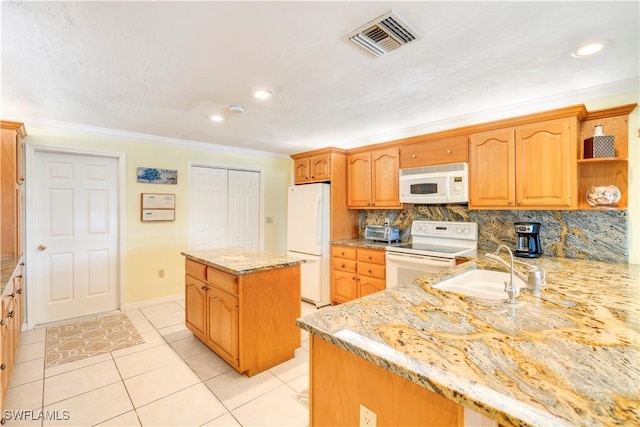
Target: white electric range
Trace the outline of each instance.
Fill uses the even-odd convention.
[[[386,247],[386,286],[389,287],[409,282],[428,273],[441,271],[456,265],[456,256],[475,255],[477,251],[478,241],[478,225],[474,222],[461,222],[414,220],[411,227],[411,242]]]

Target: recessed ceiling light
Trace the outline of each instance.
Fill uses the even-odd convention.
[[[254,92],[254,96],[259,99],[267,99],[271,97],[273,95],[272,92],[265,90],[258,90]]]
[[[243,106],[239,105],[232,105],[229,107],[229,111],[236,113],[242,113],[244,110]]]
[[[215,122],[221,122],[225,120],[224,117],[223,117],[219,115],[213,115],[209,117],[211,118],[210,119]]]
[[[587,56],[592,55],[602,50],[605,44],[604,42],[593,42],[595,43],[590,43],[583,46],[572,52],[571,57],[583,57]]]

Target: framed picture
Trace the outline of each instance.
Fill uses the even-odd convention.
[[[175,194],[159,193],[141,193],[141,221],[175,221]]]
[[[145,183],[164,184],[177,184],[177,170],[164,169],[141,167],[137,167],[137,182]]]

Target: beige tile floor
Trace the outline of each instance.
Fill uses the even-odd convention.
[[[6,401],[6,409],[15,419],[7,419],[7,426],[29,425],[98,426],[308,426],[309,420],[308,409],[296,399],[298,393],[308,388],[309,355],[308,350],[308,334],[302,332],[302,347],[296,350],[295,358],[250,378],[239,374],[192,335],[184,326],[184,301],[174,301],[128,311],[128,315],[145,340],[144,344],[49,368],[44,368],[45,328],[22,332],[15,365]],[[302,302],[302,315],[315,311],[315,306]],[[23,411],[19,418],[14,411]]]

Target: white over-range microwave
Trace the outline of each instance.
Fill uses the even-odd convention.
[[[468,203],[468,163],[455,163],[442,165],[403,169],[400,170],[399,182],[400,190],[400,203],[427,204],[462,203]]]

